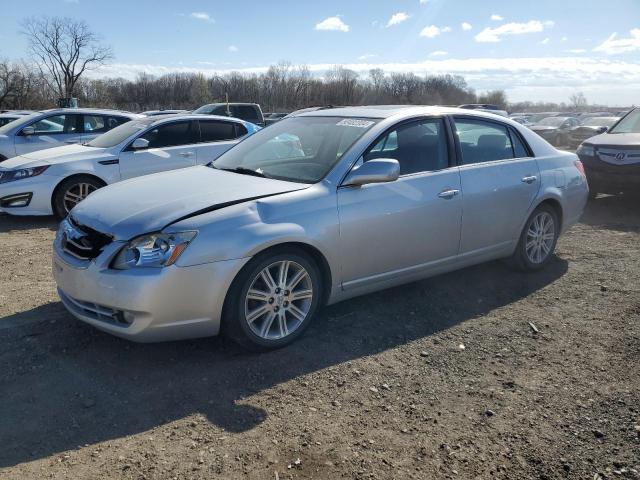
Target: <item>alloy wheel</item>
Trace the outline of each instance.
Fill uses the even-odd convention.
[[[527,231],[525,248],[528,259],[535,264],[540,264],[544,262],[551,253],[555,239],[555,222],[553,217],[549,212],[543,211],[535,216],[530,223]]]
[[[263,269],[254,277],[246,294],[245,301],[245,320],[254,334],[263,339],[270,340],[277,340],[288,336],[300,327],[308,316],[312,303],[314,293],[311,276],[303,266],[293,261],[283,260],[271,264]]]
[[[79,203],[83,200],[91,193],[98,189],[96,186],[89,183],[83,183],[77,183],[71,186],[65,193],[63,199],[63,204],[67,214]]]

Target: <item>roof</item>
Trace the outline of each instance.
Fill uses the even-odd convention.
[[[56,108],[54,109],[43,110],[39,113],[68,113],[91,114],[100,114],[105,115],[109,114],[116,115],[121,115],[126,116],[132,118],[136,118],[141,115],[125,111],[112,109],[86,108]]]
[[[409,116],[418,114],[435,115],[456,114],[486,116],[491,114],[491,118],[497,116],[487,111],[481,111],[469,109],[462,109],[453,107],[431,106],[399,105],[373,105],[371,106],[359,106],[317,110],[310,112],[302,113],[298,116],[324,116],[378,118],[387,118],[395,116]]]
[[[142,116],[136,119],[136,122],[146,125],[151,125],[157,123],[161,123],[167,120],[201,120],[205,119],[229,121],[244,124],[251,123],[237,118],[224,116],[200,114],[186,113],[188,114],[169,114],[150,116]]]

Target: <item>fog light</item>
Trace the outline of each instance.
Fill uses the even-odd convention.
[[[0,208],[14,208],[25,207],[29,205],[32,198],[32,193],[22,193],[20,194],[16,194],[0,198]]]

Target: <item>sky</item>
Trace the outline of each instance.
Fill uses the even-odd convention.
[[[39,15],[66,16],[83,20],[113,48],[115,58],[89,75],[132,78],[142,71],[158,76],[164,73],[199,71],[209,75],[231,71],[261,72],[281,61],[307,65],[314,74],[320,76],[333,65],[343,65],[364,75],[372,68],[382,68],[388,72],[412,72],[419,75],[448,73],[462,75],[477,92],[504,88],[510,101],[567,101],[574,92],[583,91],[589,102],[621,106],[640,103],[640,0],[326,0],[315,2],[307,0],[245,0],[241,2],[213,0],[31,0],[27,2],[0,0],[0,57],[12,60],[27,59],[27,41],[20,33],[20,23],[26,17]]]

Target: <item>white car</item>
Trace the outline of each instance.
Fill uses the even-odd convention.
[[[227,117],[195,115],[190,114],[146,117],[123,124],[85,144],[61,146],[15,157],[0,163],[0,211],[16,215],[55,215],[60,218],[65,217],[72,208],[95,190],[112,183],[144,175],[203,164],[211,162],[246,136],[255,133],[260,127],[241,120]]]
[[[0,128],[12,122],[25,116],[33,114],[35,112],[27,111],[8,111],[0,114]]]
[[[36,112],[13,121],[0,128],[0,162],[15,156],[67,144],[73,144],[87,142],[108,131],[126,122],[141,117],[140,115],[122,111],[99,109],[75,109],[56,109]]]

